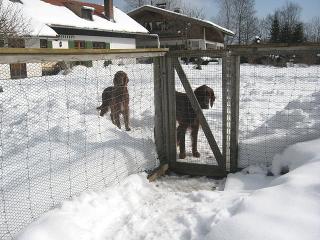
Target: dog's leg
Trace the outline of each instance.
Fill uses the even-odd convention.
[[[194,157],[199,158],[200,156],[200,154],[197,149],[197,140],[199,128],[199,124],[198,121],[193,125],[191,127],[191,132],[192,148],[192,153]]]
[[[120,112],[117,108],[117,111],[113,114],[113,118],[112,119],[114,124],[120,129],[121,129],[120,116]]]
[[[125,127],[126,131],[130,131],[131,130],[129,126],[129,109],[127,108],[125,108],[124,113],[123,112]]]
[[[177,129],[177,141],[179,145],[179,152],[180,150],[179,157],[180,159],[184,159],[186,157],[185,144],[185,136],[187,128],[185,126],[181,125],[179,125]]]
[[[114,114],[112,113],[111,112],[110,116],[112,123],[115,124],[114,119]]]

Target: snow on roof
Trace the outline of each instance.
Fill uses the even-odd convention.
[[[49,1],[47,0],[43,1],[39,0],[21,0],[23,3],[23,11],[25,15],[32,19],[31,23],[33,30],[32,35],[43,36],[55,36],[58,34],[49,27],[52,26],[63,26],[71,28],[80,28],[88,30],[93,30],[113,32],[140,33],[148,33],[148,30],[146,29],[122,11],[115,7],[114,8],[114,22],[108,20],[102,16],[104,7],[100,5],[87,3],[79,2],[82,6],[91,7],[95,9],[92,21],[81,18],[69,9],[63,5],[63,0],[54,0]]]
[[[136,13],[137,12],[139,12],[145,9],[147,9],[156,11],[161,12],[161,11],[164,12],[171,14],[189,18],[200,23],[205,24],[220,30],[221,31],[228,35],[234,35],[235,33],[230,30],[216,24],[210,21],[188,16],[184,14],[180,13],[174,12],[170,10],[160,8],[150,5],[144,5],[144,6],[136,8],[128,13],[129,16]]]

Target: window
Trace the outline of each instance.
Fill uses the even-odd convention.
[[[199,49],[200,48],[200,44],[199,41],[191,41],[191,48],[194,49]]]
[[[106,49],[106,43],[104,42],[95,42],[91,43],[93,44],[93,49]]]
[[[82,18],[89,20],[93,20],[92,13],[93,12],[92,9],[82,8],[81,10],[81,14]]]
[[[27,77],[26,63],[19,63],[15,64],[10,64],[10,71],[11,77],[12,79],[25,78]]]
[[[40,39],[40,48],[48,48],[48,40],[44,39]]]
[[[79,49],[85,49],[85,41],[74,41],[74,48]]]

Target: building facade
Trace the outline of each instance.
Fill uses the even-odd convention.
[[[227,35],[233,36],[233,32],[209,21],[191,17],[185,15],[178,9],[175,11],[166,10],[164,4],[161,8],[148,5],[146,5],[129,12],[128,15],[134,19],[148,30],[150,33],[159,35],[161,47],[167,47],[171,49],[203,49],[201,50],[210,49],[219,49],[224,47],[224,37]],[[142,38],[137,43],[137,47],[147,47],[154,46],[154,39]]]
[[[88,3],[82,1],[66,0],[21,0],[17,1],[9,0],[2,0],[9,2],[17,7],[21,8],[21,12],[26,16],[26,20],[30,20],[30,33],[22,38],[16,39],[3,39],[0,43],[0,47],[23,48],[44,48],[67,49],[135,49],[137,39],[149,34],[148,30],[146,29],[130,17],[119,9],[113,6],[113,0],[104,0],[104,5]],[[34,64],[27,63],[25,64],[11,64],[10,67],[0,66],[2,70],[2,78],[21,78],[26,77],[39,76],[39,71],[42,71],[43,67],[35,67]],[[40,69],[36,72],[34,69]]]

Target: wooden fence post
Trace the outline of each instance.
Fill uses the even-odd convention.
[[[176,160],[176,120],[175,113],[176,115],[175,102],[175,87],[174,70],[172,62],[170,57],[164,56],[166,57],[161,57],[155,58],[154,65],[154,73],[155,83],[154,87],[155,101],[155,140],[158,156],[159,156],[160,164],[164,164],[169,163],[169,168],[174,168]]]
[[[230,75],[231,79],[231,123],[230,146],[230,172],[236,172],[238,169],[238,146],[239,124],[239,104],[240,98],[239,94],[240,90],[240,56],[236,56],[232,55],[231,57],[230,66],[231,70]]]

